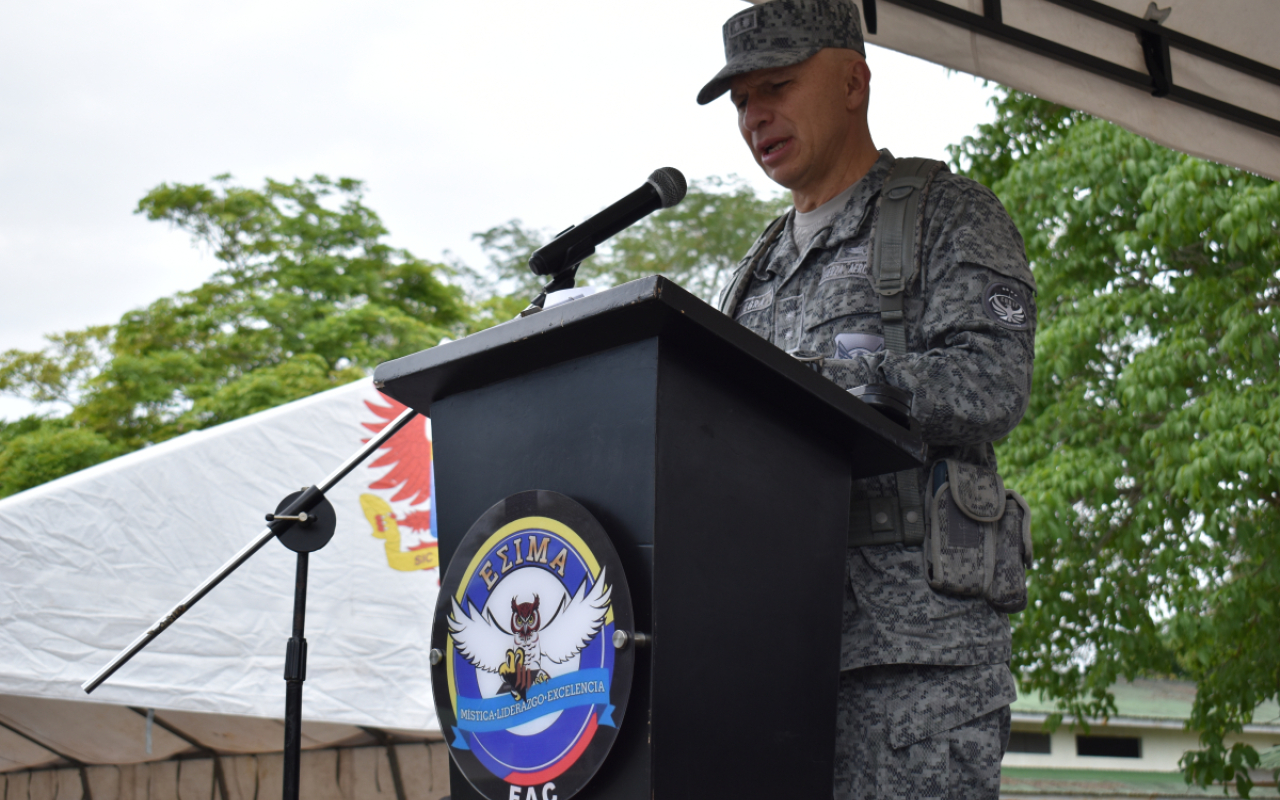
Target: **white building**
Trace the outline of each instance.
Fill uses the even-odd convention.
[[[1003,765],[1002,798],[1186,797],[1223,795],[1222,786],[1203,789],[1185,784],[1178,763],[1186,751],[1199,749],[1198,734],[1184,728],[1195,696],[1195,685],[1186,681],[1140,680],[1114,686],[1118,715],[1106,720],[1090,720],[1088,732],[1068,718],[1054,733],[1045,732],[1044,723],[1055,708],[1036,696],[1022,696],[1013,706],[1011,741]],[[1280,750],[1280,707],[1271,702],[1258,708],[1253,724],[1245,726],[1243,734],[1228,739],[1228,744],[1238,741],[1251,744],[1274,769]],[[1258,785],[1255,796],[1275,793],[1275,784],[1271,769],[1260,769],[1251,776]]]

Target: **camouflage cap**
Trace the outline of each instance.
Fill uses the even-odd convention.
[[[698,104],[707,104],[728,91],[732,77],[758,69],[788,66],[802,62],[824,48],[852,49],[865,57],[865,47],[858,9],[851,0],[773,0],[735,14],[722,26],[727,65],[698,93]]]

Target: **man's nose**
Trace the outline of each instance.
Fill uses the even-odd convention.
[[[747,130],[755,130],[771,119],[771,111],[767,104],[758,99],[748,98],[741,113],[742,127]]]

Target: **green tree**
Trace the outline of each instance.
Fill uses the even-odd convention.
[[[31,352],[11,350],[0,355],[0,392],[16,395],[35,403],[46,404],[53,403],[68,407],[75,405],[79,388],[100,371],[109,358],[108,349],[112,328],[106,324],[75,331],[45,336],[49,344],[43,351]]]
[[[1107,717],[1116,710],[1109,689],[1117,679],[1174,672],[1194,679],[1199,690],[1189,726],[1201,732],[1202,749],[1183,758],[1185,776],[1202,785],[1233,780],[1247,797],[1258,756],[1249,746],[1225,743],[1280,686],[1280,392],[1280,184],[1167,150],[1109,123],[1013,91],[996,98],[997,120],[951,151],[957,166],[995,189],[1023,233],[1038,284],[1040,316],[1033,394],[1026,420],[997,448],[1010,484],[1026,494],[1034,510],[1036,553],[1029,608],[1015,619],[1015,665],[1027,690],[1042,691],[1077,717]]]
[[[74,426],[64,419],[45,419],[33,415],[10,423],[0,422],[0,498],[41,484],[58,477],[96,464],[122,454],[125,449],[92,430]]]
[[[714,177],[692,181],[683,202],[650,216],[616,236],[584,263],[579,273],[579,284],[591,281],[614,285],[653,274],[664,274],[709,303],[727,280],[734,266],[767,224],[791,204],[785,196],[760,197],[739,177],[722,178]],[[491,280],[487,291],[509,299],[509,310],[517,314],[541,288],[548,278],[532,275],[527,266],[529,256],[550,238],[547,232],[527,229],[518,219],[474,235],[490,259],[486,270]]]
[[[70,410],[64,419],[15,434],[5,445],[6,458],[29,460],[39,447],[48,446],[50,455],[3,485],[8,491],[45,475],[45,479],[180,433],[227,421],[358,378],[379,362],[429,347],[463,330],[471,312],[458,287],[445,282],[449,268],[421,260],[384,242],[387,232],[376,214],[364,204],[360,181],[321,177],[285,183],[268,180],[262,189],[240,188],[221,175],[210,184],[162,184],[139,202],[137,212],[185,231],[220,262],[219,270],[199,288],[167,297],[124,315],[119,323],[49,337],[50,345],[41,352],[8,351],[0,356],[0,390]]]
[[[225,174],[206,184],[162,184],[139,202],[137,212],[190,233],[195,244],[210,251],[222,266],[206,284],[125,314],[118,324],[50,336],[45,350],[0,353],[0,390],[64,411],[64,416],[33,417],[11,425],[0,439],[0,497],[178,433],[232,420],[357,378],[379,362],[437,344],[444,337],[468,333],[514,317],[545,282],[527,271],[527,256],[548,238],[545,232],[527,230],[516,220],[475,235],[490,258],[485,268],[429,263],[384,243],[387,232],[374,212],[364,205],[360,181],[319,177],[287,184],[268,180],[262,189],[239,188]],[[784,200],[759,198],[741,180],[711,178],[694,183],[684,201],[619,235],[584,267],[584,277],[618,283],[662,271],[708,299],[765,224],[785,208]]]

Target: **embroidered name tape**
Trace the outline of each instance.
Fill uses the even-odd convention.
[[[838,252],[833,262],[825,267],[819,281],[819,285],[833,280],[856,276],[865,276],[869,275],[868,260],[868,245],[864,243],[843,245]]]
[[[867,276],[869,271],[868,264],[865,260],[861,262],[834,262],[825,267],[820,278],[819,285],[834,280],[856,276]]]
[[[774,296],[773,289],[764,293],[747,298],[741,302],[738,312],[739,316],[769,308],[772,305]]]

